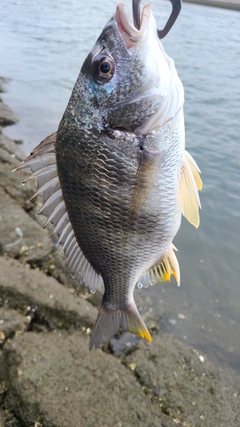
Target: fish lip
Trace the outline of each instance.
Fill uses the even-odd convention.
[[[135,27],[131,18],[127,14],[125,10],[125,6],[122,2],[118,4],[114,17],[116,21],[119,30],[121,34],[128,49],[132,47],[138,43],[142,38],[147,29],[152,9],[150,4],[146,4],[143,8],[141,16],[140,24],[140,28],[139,30]]]

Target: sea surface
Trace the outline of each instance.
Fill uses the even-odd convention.
[[[198,350],[200,354],[206,354],[223,368],[231,368],[240,374],[240,154],[240,16],[239,12],[184,3],[181,15],[170,33],[163,42],[168,55],[174,58],[178,72],[185,88],[186,147],[193,156],[201,169],[204,186],[201,195],[202,210],[200,228],[196,231],[184,218],[180,230],[174,242],[179,251],[177,256],[181,267],[181,285],[179,289],[173,281],[136,291],[143,312],[148,311],[148,321],[159,319],[159,325],[162,330],[172,333]],[[6,128],[5,133],[13,138],[24,140],[24,148],[27,153],[46,136],[56,130],[69,98],[82,63],[105,24],[114,12],[117,2],[113,0],[98,1],[94,0],[36,0],[1,0],[0,35],[0,75],[10,78],[6,93],[2,97],[18,116],[20,124]],[[159,27],[163,27],[171,9],[170,2],[151,0]],[[125,0],[130,11],[130,0]]]

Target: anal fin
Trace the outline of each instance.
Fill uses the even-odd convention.
[[[173,250],[177,250],[174,245],[171,245],[171,248],[167,254],[160,261],[155,263],[145,274],[141,276],[138,282],[142,284],[146,288],[150,283],[153,285],[160,282],[170,281],[172,274],[176,280],[178,285],[180,285],[180,270],[177,258]]]

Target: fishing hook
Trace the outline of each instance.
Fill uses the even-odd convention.
[[[172,11],[168,20],[165,26],[162,30],[158,30],[158,35],[159,39],[163,39],[168,33],[174,24],[181,10],[182,2],[182,0],[170,0],[170,1],[172,5]],[[133,19],[134,25],[139,31],[141,23],[140,10],[140,4],[141,0],[132,0]]]

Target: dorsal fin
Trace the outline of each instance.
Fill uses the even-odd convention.
[[[185,156],[182,169],[182,177],[180,185],[180,197],[181,209],[182,213],[187,219],[191,224],[198,228],[200,222],[199,215],[199,209],[201,206],[199,197],[198,192],[202,187],[202,182],[199,174],[200,171],[196,163],[187,151],[185,151]]]
[[[170,281],[172,274],[176,280],[178,285],[180,285],[180,271],[178,261],[174,252],[174,250],[177,250],[172,243],[169,251],[161,260],[156,262],[147,272],[140,277],[138,283],[142,283],[142,286],[146,287],[150,284],[154,285],[155,284],[161,282]]]
[[[103,282],[100,274],[96,273],[92,266],[84,256],[78,243],[70,221],[68,215],[63,197],[57,170],[55,147],[57,133],[54,133],[45,139],[37,146],[20,166],[14,170],[18,170],[28,168],[33,172],[24,182],[29,180],[35,178],[37,182],[37,191],[30,200],[34,199],[38,194],[42,194],[43,200],[43,205],[37,214],[45,215],[47,219],[44,227],[50,223],[54,226],[54,232],[58,237],[58,243],[62,246],[66,259],[66,264],[70,273],[75,277],[80,270],[80,276],[85,285],[94,291],[99,290]]]

